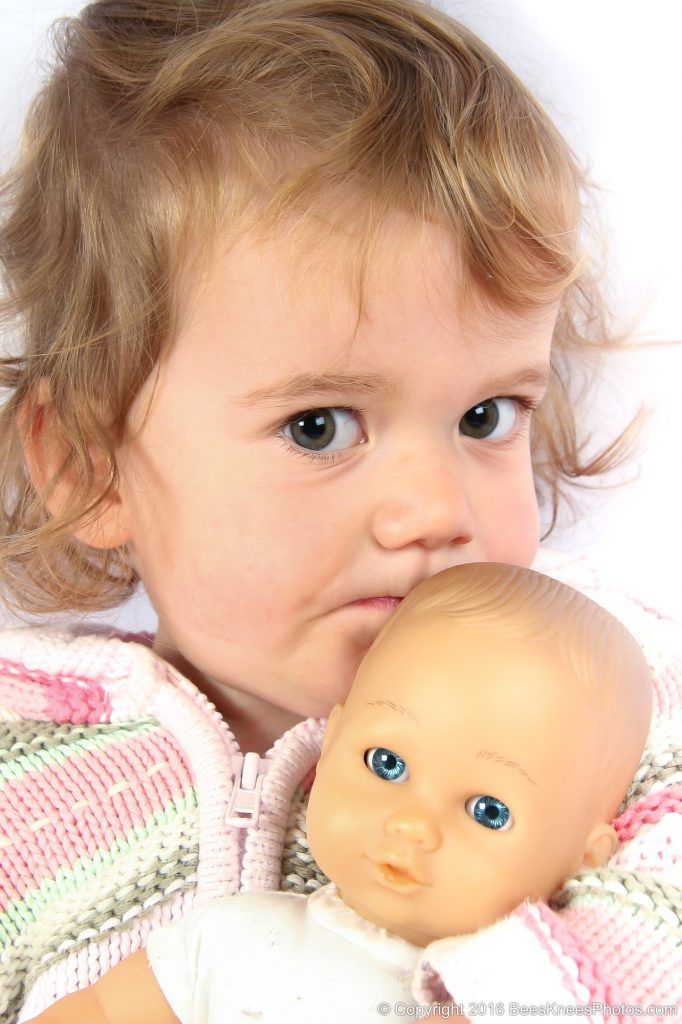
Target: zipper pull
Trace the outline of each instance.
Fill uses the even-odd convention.
[[[242,756],[238,756],[235,760],[236,767],[235,778],[227,809],[226,823],[240,828],[251,827],[257,825],[260,808],[262,783],[270,765],[267,761],[254,752],[249,752]]]

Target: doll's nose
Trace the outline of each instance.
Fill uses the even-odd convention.
[[[386,823],[386,830],[389,835],[399,837],[417,845],[428,852],[437,849],[441,842],[441,833],[434,819],[426,812],[417,808],[392,813]]]

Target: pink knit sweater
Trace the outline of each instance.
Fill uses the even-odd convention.
[[[320,748],[323,724],[312,718],[289,730],[257,764],[256,787],[249,789],[239,785],[256,755],[244,763],[230,729],[196,688],[143,645],[107,636],[46,635],[29,629],[0,633],[0,699],[2,734],[0,815],[0,1018],[5,1023],[33,1016],[57,998],[95,981],[104,971],[144,945],[151,928],[173,921],[197,904],[228,893],[283,887],[287,834],[301,826],[289,816],[295,790],[307,791]]]
[[[144,944],[150,929],[178,918],[197,903],[239,891],[286,888],[309,892],[326,880],[308,853],[303,818],[307,792],[321,742],[322,722],[311,719],[288,731],[262,759],[242,758],[230,730],[197,689],[143,645],[107,635],[46,634],[31,629],[0,633],[0,1020],[8,1023],[30,1017],[60,996],[94,981],[101,973]],[[607,868],[573,879],[551,906],[525,905],[504,921],[467,939],[444,939],[426,948],[415,975],[414,996],[420,1004],[453,998],[467,1016],[535,1014],[514,1006],[663,1005],[679,1002],[682,995],[682,913],[680,863],[682,808],[682,627],[604,588],[584,563],[545,553],[535,567],[586,592],[616,614],[641,642],[656,679],[654,719],[642,765],[616,824],[622,845]]]

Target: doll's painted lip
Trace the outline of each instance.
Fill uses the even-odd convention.
[[[416,891],[418,889],[426,887],[426,883],[419,880],[405,867],[401,865],[384,861],[370,861],[375,865],[380,882],[388,887],[404,893]]]

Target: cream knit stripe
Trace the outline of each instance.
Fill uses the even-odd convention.
[[[123,959],[145,945],[150,932],[156,928],[172,924],[192,909],[196,902],[196,889],[175,893],[162,903],[157,905],[151,914],[135,919],[126,931],[113,931],[101,938],[92,940],[87,948],[82,947],[62,958],[45,970],[35,971],[35,980],[27,984],[27,993],[23,1006],[17,1002],[7,1024],[12,1024],[21,1005],[21,1019],[25,1020],[37,1015],[59,998],[71,992],[91,984]]]
[[[196,806],[188,803],[173,809],[166,820],[149,822],[150,833],[145,842],[135,837],[127,849],[112,851],[109,860],[99,865],[93,874],[75,888],[55,888],[42,906],[34,908],[40,912],[24,921],[3,954],[1,994],[4,1002],[18,1005],[21,1001],[29,967],[38,973],[82,948],[101,935],[134,930],[136,920],[151,915],[161,903],[169,900],[177,891],[196,890],[196,872],[199,854]],[[0,1020],[5,1021],[6,1006],[0,1005]],[[54,936],[59,936],[59,946],[54,945]]]
[[[137,826],[125,837],[117,838],[111,848],[98,851],[93,858],[81,858],[72,869],[57,868],[54,878],[45,880],[38,889],[29,890],[23,899],[12,901],[4,913],[0,913],[0,944],[18,942],[18,937],[28,923],[44,912],[45,906],[52,900],[59,900],[79,891],[91,881],[100,884],[98,880],[112,869],[116,870],[116,862],[138,848],[143,848],[144,841],[157,834],[159,829],[168,829],[175,817],[186,822],[196,816],[196,802],[193,792],[186,797],[177,798],[161,811],[155,811],[142,829]],[[120,901],[122,894],[118,893],[116,897]],[[101,898],[97,903],[97,909],[101,904]]]
[[[561,891],[550,903],[555,910],[606,902],[631,915],[635,915],[659,928],[672,931],[678,944],[682,944],[682,891],[678,886],[667,884],[650,875],[607,868],[581,873],[569,880]]]

